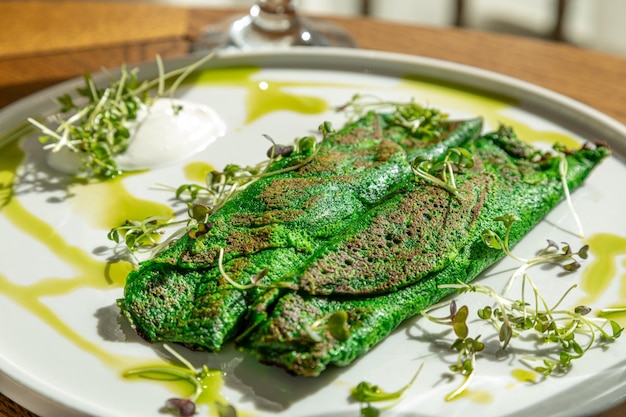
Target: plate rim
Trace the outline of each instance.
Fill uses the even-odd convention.
[[[320,47],[295,47],[290,49],[254,51],[222,51],[200,68],[219,66],[256,65],[262,68],[285,68],[284,63],[294,63],[291,67],[299,67],[309,62],[323,62],[334,59],[333,65],[320,65],[314,69],[336,69],[340,67],[348,68],[364,63],[379,67],[383,63],[390,63],[392,67],[399,65],[418,68],[422,72],[426,70],[437,74],[434,78],[444,81],[451,81],[471,87],[494,92],[494,87],[511,88],[505,95],[544,107],[549,103],[557,109],[556,114],[569,119],[575,116],[582,116],[592,124],[588,129],[603,131],[605,135],[619,136],[618,148],[614,153],[623,163],[626,153],[626,125],[598,110],[580,101],[536,84],[497,72],[447,60],[399,53],[361,49],[326,48]],[[71,397],[50,398],[49,393],[41,389],[38,378],[22,372],[0,351],[0,386],[4,395],[40,415],[54,415],[75,416],[90,415],[95,409],[83,402],[79,402],[83,407],[78,408],[76,402],[70,404]],[[61,94],[72,90],[82,82],[82,77],[75,77],[26,96],[0,109],[0,126],[8,126],[0,131],[0,135],[14,127],[16,118],[24,118],[24,113],[35,115],[37,109],[51,107],[51,101]],[[198,60],[204,53],[195,53],[164,60],[165,68],[174,68]],[[156,71],[155,60],[139,62],[132,66],[139,68],[142,76],[147,72]],[[97,82],[117,73],[119,67],[92,74]],[[593,411],[598,412],[605,408],[594,406]],[[625,393],[620,396],[620,403],[625,398]],[[61,407],[57,411],[50,408],[55,406]],[[377,76],[381,72],[371,71]],[[268,61],[271,65],[262,65]]]

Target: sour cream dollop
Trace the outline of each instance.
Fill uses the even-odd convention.
[[[150,106],[146,106],[140,110],[136,120],[131,123],[128,127],[131,133],[130,145],[125,152],[115,157],[116,162],[122,171],[131,171],[156,168],[182,160],[202,151],[217,139],[225,135],[226,131],[226,124],[213,108],[205,105],[179,99],[158,98]],[[78,172],[81,163],[80,155],[63,148],[58,152],[49,152],[47,162],[52,168],[65,173],[74,174]]]

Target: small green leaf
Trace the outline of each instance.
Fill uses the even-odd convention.
[[[189,210],[189,216],[193,219],[197,220],[198,221],[203,221],[206,217],[207,215],[211,213],[211,209],[206,205],[202,204],[192,204]]]
[[[452,319],[452,323],[453,329],[455,333],[458,338],[464,339],[468,336],[469,330],[466,321],[469,314],[469,308],[465,305],[458,309],[458,310]]]
[[[503,344],[503,349],[505,349],[508,345],[512,337],[513,333],[511,326],[505,323],[500,327],[499,334],[499,339]]]
[[[483,241],[489,248],[501,250],[503,247],[500,237],[494,232],[489,230],[485,230],[482,234],[482,239]]]
[[[477,337],[477,338],[473,340],[471,350],[474,352],[480,352],[484,350],[485,346],[482,342],[478,340],[480,336]]]
[[[360,413],[360,417],[379,417],[381,413],[380,410],[370,405],[366,405],[368,406],[361,408]]]
[[[493,220],[496,221],[502,222],[507,229],[511,228],[514,222],[519,221],[519,216],[518,218],[515,214],[507,213],[507,214],[499,216],[498,216]]]
[[[375,401],[385,392],[378,386],[364,381],[359,383],[356,387],[351,390],[351,396],[358,402],[365,403]]]
[[[534,328],[535,323],[531,317],[526,317],[523,321],[522,325],[521,326],[522,329],[526,330]]]
[[[485,320],[490,319],[492,316],[492,308],[489,306],[485,306],[483,309],[479,309],[477,315],[478,313],[478,317]]]
[[[573,272],[579,269],[581,265],[576,261],[574,261],[570,263],[563,266],[563,269],[569,272]]]
[[[579,355],[583,355],[584,353],[583,349],[582,348],[576,341],[572,341],[571,346],[575,353]]]
[[[571,362],[572,358],[570,354],[564,351],[561,351],[559,357],[559,364],[563,367],[567,367],[571,366]]]
[[[331,335],[336,339],[340,341],[343,341],[348,339],[350,335],[350,331],[347,324],[348,320],[348,313],[345,311],[339,311],[330,315],[327,322],[327,327]]]
[[[114,241],[115,243],[119,243],[120,241],[120,239],[119,230],[116,228],[112,229],[111,229],[107,235],[107,238],[110,240]]]
[[[616,322],[612,320],[610,320],[610,323],[612,331],[613,337],[616,338],[620,337],[624,329]]]

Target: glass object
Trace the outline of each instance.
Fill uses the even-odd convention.
[[[235,49],[246,50],[268,48],[277,48],[293,46],[315,46],[356,47],[355,43],[349,34],[337,25],[327,21],[302,17],[296,11],[298,0],[256,0],[246,15],[234,16],[223,21],[205,27],[191,48],[195,51],[203,51],[217,49]]]

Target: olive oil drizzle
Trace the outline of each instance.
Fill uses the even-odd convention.
[[[304,114],[321,114],[330,108],[327,101],[317,96],[293,94],[285,90],[292,88],[310,86],[327,87],[330,83],[304,83],[300,81],[289,82],[270,80],[255,80],[252,76],[260,72],[260,67],[235,67],[231,68],[207,69],[196,72],[186,79],[185,84],[200,85],[225,86],[244,89],[247,114],[244,124],[249,124],[268,114],[282,110],[296,112]]]
[[[190,181],[201,183],[205,183],[206,177],[209,173],[215,170],[213,166],[205,162],[197,161],[196,162],[192,162],[184,166],[184,173],[186,178]]]
[[[14,283],[4,276],[0,274],[0,291],[50,326],[77,346],[97,356],[104,362],[110,364],[114,362],[114,356],[82,336],[65,323],[55,312],[40,300],[45,296],[57,296],[69,294],[79,288],[90,287],[107,289],[114,285],[121,286],[128,271],[122,264],[111,267],[105,263],[94,259],[82,249],[68,244],[51,226],[26,209],[12,193],[12,186],[17,168],[24,157],[24,153],[19,149],[18,143],[14,142],[6,148],[0,159],[0,168],[2,173],[3,203],[0,213],[16,227],[42,244],[58,258],[76,269],[76,278],[47,278],[30,285],[20,285]]]
[[[63,296],[84,288],[92,288],[106,290],[123,287],[127,275],[133,266],[126,262],[109,262],[97,260],[82,248],[70,245],[53,227],[25,208],[12,192],[13,183],[16,179],[16,172],[25,155],[17,141],[2,149],[6,151],[0,157],[0,178],[3,203],[0,207],[0,214],[19,230],[42,244],[61,261],[73,267],[75,275],[71,277],[47,277],[29,285],[19,285],[0,273],[0,292],[6,295],[15,303],[38,318],[77,348],[97,358],[105,365],[118,374],[125,377],[129,370],[146,369],[150,366],[148,360],[135,357],[126,357],[115,353],[90,340],[73,328],[49,306],[44,303],[43,298]],[[122,199],[122,206],[133,207],[133,215],[143,215],[154,212],[160,205],[133,198],[123,187],[120,178],[87,186],[76,194],[83,203],[74,207],[94,207],[91,198],[98,194],[118,205]],[[206,374],[200,382],[203,390],[197,401],[214,409],[214,402],[226,403],[220,394],[223,380],[221,371],[215,370]],[[102,216],[91,216],[92,221],[99,219],[101,227],[109,227],[110,222],[117,222],[120,210],[111,210],[110,205],[106,205],[99,210]],[[189,384],[182,380],[167,383],[174,391],[185,392],[189,389]],[[160,369],[179,369],[175,365],[159,363]],[[107,211],[115,213],[111,216],[104,215]],[[76,211],[81,213],[90,212],[84,210]],[[122,210],[122,215],[130,214]]]
[[[598,233],[590,236],[586,239],[594,258],[584,270],[581,282],[581,289],[587,294],[580,303],[591,305],[598,299],[609,291],[609,287],[618,276],[620,257],[622,260],[622,265],[626,266],[626,236],[622,236],[610,233]],[[623,326],[626,326],[626,292],[626,271],[619,276],[620,281],[618,293],[616,298],[619,300],[607,308],[623,309],[621,312],[607,314],[603,316],[614,320]]]

